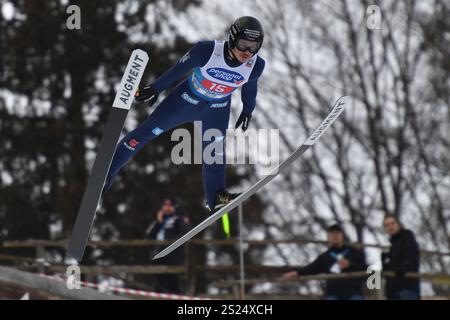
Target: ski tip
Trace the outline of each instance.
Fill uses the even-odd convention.
[[[345,99],[344,103],[345,103],[347,99],[345,98],[348,98],[348,95],[343,95],[341,96],[335,101],[338,102]]]
[[[136,49],[131,53],[135,53],[140,55],[148,59],[149,58],[147,52],[141,49]]]
[[[332,107],[333,108],[335,108],[337,106],[341,106],[345,105],[348,101],[349,96],[347,95],[341,95],[343,96],[339,96],[335,101]]]

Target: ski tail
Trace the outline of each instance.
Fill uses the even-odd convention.
[[[295,161],[306,151],[318,141],[323,134],[341,114],[344,110],[345,105],[344,96],[340,96],[336,101],[333,107],[327,116],[311,135],[306,139],[304,143],[300,146],[286,159],[268,175],[258,181],[245,192],[240,195],[231,202],[220,209],[170,245],[156,255],[153,259],[158,259],[164,257],[179,247],[219,219],[226,213],[231,211],[258,191],[273,179],[281,172],[287,168]]]

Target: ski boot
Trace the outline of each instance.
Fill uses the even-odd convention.
[[[223,190],[219,190],[216,194],[215,205],[212,211],[208,204],[206,204],[206,207],[212,212],[213,212],[223,207],[229,203],[241,194],[242,193],[231,193],[226,190],[227,189],[221,189]]]

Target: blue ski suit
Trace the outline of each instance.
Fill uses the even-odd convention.
[[[170,69],[153,82],[154,89],[159,93],[164,90],[187,73],[193,70],[194,75],[181,82],[157,107],[142,124],[125,136],[119,143],[116,149],[107,178],[113,180],[123,166],[136,154],[142,149],[147,142],[155,138],[162,133],[183,124],[196,121],[201,121],[202,125],[201,137],[207,129],[218,129],[225,137],[230,115],[231,91],[227,96],[223,94],[217,98],[205,95],[195,89],[195,72],[202,81],[206,81],[211,84],[207,79],[201,78],[200,68],[208,64],[217,49],[217,41],[200,41]],[[225,188],[225,154],[224,149],[220,156],[224,159],[219,163],[202,163],[202,174],[207,203],[210,208],[214,208],[217,191]],[[265,61],[257,55],[247,81],[242,86],[241,96],[243,104],[243,113],[250,115],[256,106],[257,82],[264,69]],[[215,68],[213,76],[226,76],[228,72],[239,80],[239,76],[234,72],[241,64],[231,59],[224,53],[223,55],[227,68]],[[203,150],[211,141],[202,141]],[[223,46],[223,51],[227,50],[226,42]],[[232,92],[236,88],[229,88]],[[212,83],[213,87],[218,85]]]

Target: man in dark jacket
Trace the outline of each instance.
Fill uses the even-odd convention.
[[[418,278],[408,278],[404,277],[406,272],[419,272],[420,259],[419,246],[415,239],[414,234],[409,230],[403,228],[396,216],[389,215],[384,218],[384,228],[386,233],[390,235],[391,249],[387,252],[383,252],[382,255],[383,270],[395,272],[396,277],[387,277],[385,291],[387,299],[414,300],[420,298],[420,283]]]
[[[147,231],[147,239],[160,240],[173,240],[178,238],[190,229],[189,219],[181,214],[180,215],[177,199],[168,196],[163,202],[161,208],[156,215],[156,220],[150,226]],[[178,293],[182,293],[182,284],[180,280],[179,274],[161,274],[156,276],[157,283],[156,290],[160,292]],[[182,247],[164,258],[156,261],[157,264],[162,265],[183,265],[185,261],[185,253]],[[152,258],[158,251],[162,248],[155,248],[155,252],[152,253]]]
[[[327,229],[327,235],[329,246],[328,250],[320,255],[310,264],[295,271],[289,272],[283,275],[284,279],[296,278],[297,276],[327,273],[343,273],[365,271],[366,269],[365,257],[363,252],[344,243],[344,232],[340,225],[334,224]],[[363,278],[357,278],[355,279],[338,279],[326,281],[325,298],[328,300],[363,300],[363,292],[362,288]]]

